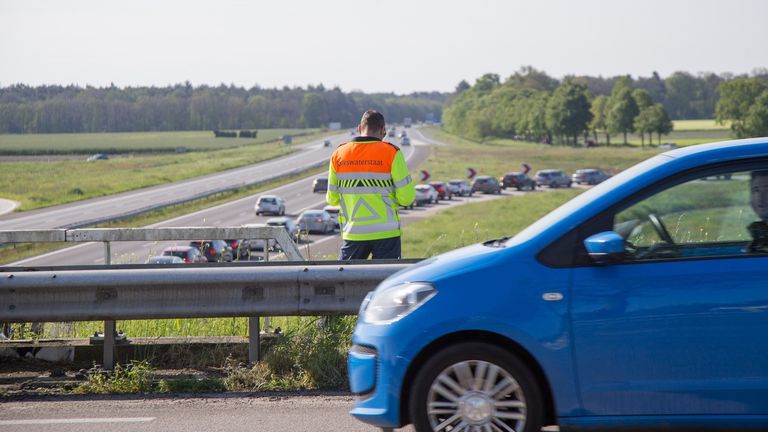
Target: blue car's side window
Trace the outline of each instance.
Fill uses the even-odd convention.
[[[613,229],[626,239],[627,261],[691,258],[715,256],[741,255],[763,251],[756,246],[755,231],[766,225],[768,210],[762,213],[760,193],[754,194],[755,187],[760,189],[765,181],[765,190],[768,191],[768,171],[763,179],[761,171],[733,171],[709,177],[698,178],[674,185],[631,205],[615,214]],[[768,237],[764,251],[768,253]]]

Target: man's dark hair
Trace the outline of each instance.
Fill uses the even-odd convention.
[[[383,115],[377,111],[370,109],[363,114],[360,124],[361,128],[366,128],[370,131],[379,131],[385,127],[385,120]]]
[[[751,174],[751,178],[752,180],[756,178],[757,177],[761,177],[768,176],[768,170],[761,170],[757,171],[752,171]]]

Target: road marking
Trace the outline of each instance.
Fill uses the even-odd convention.
[[[61,419],[36,419],[14,420],[0,420],[0,425],[4,426],[15,425],[44,425],[67,424],[84,424],[107,423],[140,423],[151,422],[155,420],[155,417],[137,417],[135,418],[83,418]]]

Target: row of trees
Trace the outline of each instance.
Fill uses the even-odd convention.
[[[138,87],[118,88],[113,85],[104,88],[69,86],[38,86],[15,85],[0,89],[0,133],[105,132],[243,129],[314,127],[326,126],[329,122],[340,122],[344,128],[357,124],[362,112],[369,108],[381,110],[389,121],[400,122],[406,117],[421,120],[439,120],[446,95],[439,93],[415,93],[404,96],[385,94],[345,93],[338,88],[326,89],[322,85],[279,89],[245,88],[234,86],[193,86],[189,82],[166,87]]]
[[[716,108],[716,118],[720,123],[731,122],[731,129],[737,138],[768,136],[768,84],[759,78],[740,78],[722,84],[720,88],[721,95]]]
[[[611,134],[623,134],[626,145],[628,133],[637,131],[645,144],[645,135],[657,134],[659,138],[672,130],[672,121],[661,103],[655,103],[647,90],[634,88],[631,78],[625,77],[616,80],[610,94],[594,97],[586,84],[570,77],[561,83],[532,68],[524,68],[502,83],[497,74],[487,74],[478,79],[473,87],[463,82],[458,85],[456,95],[445,107],[443,119],[446,129],[454,133],[478,139],[490,136],[524,138],[530,140],[556,141],[575,144],[581,135],[586,143],[591,132],[597,142],[597,133],[604,133],[609,145]]]

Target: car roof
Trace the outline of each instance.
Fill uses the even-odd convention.
[[[537,172],[539,173],[556,173],[561,172],[561,170],[555,169],[544,169],[546,170],[541,170]]]
[[[164,251],[173,251],[178,252],[189,251],[190,249],[195,250],[197,249],[191,246],[171,246],[166,248],[165,247]]]

